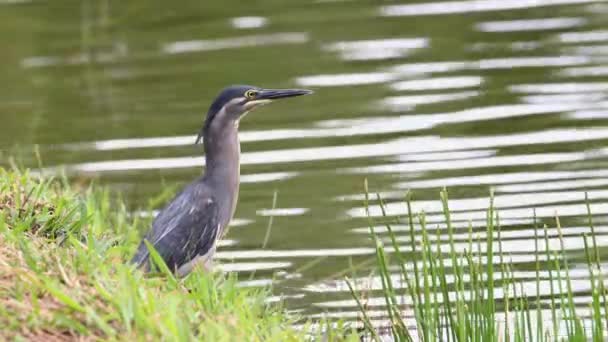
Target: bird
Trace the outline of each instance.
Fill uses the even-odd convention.
[[[261,106],[280,99],[312,94],[312,91],[304,89],[266,89],[254,86],[242,85],[234,85],[223,89],[210,106],[203,124],[194,143],[203,142],[205,157],[205,169],[203,174],[187,185],[157,214],[150,228],[141,241],[130,263],[147,272],[151,269],[150,253],[144,240],[152,245],[172,272],[179,277],[184,277],[197,267],[211,272],[218,239],[223,237],[236,209],[239,190],[240,164],[240,144],[238,136],[239,121],[248,113]]]

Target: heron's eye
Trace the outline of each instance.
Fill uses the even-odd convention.
[[[251,100],[252,99],[256,98],[256,97],[258,93],[257,91],[253,90],[249,90],[245,93],[245,97],[246,97]]]

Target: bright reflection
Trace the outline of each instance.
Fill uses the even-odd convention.
[[[336,280],[331,282],[312,284],[305,288],[306,291],[320,293],[345,292],[350,292],[346,281],[342,280]],[[382,279],[377,276],[349,279],[355,289],[376,290],[382,290]],[[518,282],[528,280],[536,277],[536,272],[532,271],[515,271],[508,275],[508,279],[512,279]],[[402,288],[407,285],[403,280],[402,275],[398,274],[394,274],[390,276],[394,285],[398,288]],[[583,277],[588,275],[588,271],[583,269],[570,270],[570,277]],[[456,277],[452,274],[447,274],[445,279],[448,284],[454,283]],[[548,271],[541,270],[538,275],[542,279],[548,279],[550,275]],[[562,272],[553,271],[552,274],[556,279],[559,273],[561,277],[565,277],[566,273]],[[499,271],[495,276],[496,281],[503,279],[502,275]],[[445,258],[443,262],[445,266],[452,261],[450,258]],[[470,281],[470,277],[467,273],[462,279],[466,282]],[[413,270],[410,263],[408,263],[408,272]],[[419,268],[423,267],[421,263],[417,263]],[[412,279],[414,275],[412,271],[411,275]],[[538,242],[544,242],[542,239]]]
[[[412,50],[428,47],[428,39],[422,38],[397,38],[395,39],[381,39],[357,41],[347,41],[328,44],[323,48],[327,51],[334,52],[339,52],[343,60],[375,60],[404,57]]]
[[[581,65],[590,63],[590,59],[585,56],[570,56],[565,55],[561,56],[518,57],[508,58],[500,58],[480,60],[478,65],[479,69],[506,69],[526,67],[538,67],[561,66]]]
[[[500,193],[536,192],[560,190],[589,189],[599,187],[604,187],[608,186],[608,179],[572,179],[574,180],[546,182],[541,182],[517,184],[503,185],[496,187],[496,191]]]
[[[467,99],[478,95],[478,91],[469,91],[465,92],[452,93],[440,94],[414,95],[394,96],[388,97],[382,100],[381,99],[381,104],[389,109],[398,111],[414,107],[418,105],[431,104],[443,102]]]
[[[561,192],[545,192],[542,196],[532,193],[504,194],[496,196],[495,200],[496,208],[500,210],[501,218],[515,219],[528,218],[532,216],[532,208],[536,208],[537,217],[554,217],[557,212],[561,217],[581,215],[583,216],[587,213],[585,205],[581,203],[573,204],[561,204],[570,201],[584,201],[585,193],[563,191]],[[450,199],[450,210],[453,211],[452,219],[456,221],[484,219],[489,202],[489,198],[481,197],[480,198]],[[411,204],[413,212],[437,213],[428,215],[428,222],[441,222],[443,208],[439,201],[416,201]],[[399,202],[385,204],[385,209],[388,216],[402,215],[406,213],[406,207]],[[608,200],[608,190],[595,190],[588,193],[591,200]],[[608,214],[608,204],[604,203],[591,204],[593,214]],[[358,207],[349,210],[348,215],[355,217],[366,217],[366,208]],[[377,206],[369,206],[370,215],[376,217],[383,216],[381,208]]]
[[[127,57],[127,49],[125,45],[117,43],[112,51],[100,52],[94,55],[83,53],[77,53],[73,55],[65,56],[33,56],[24,58],[21,62],[21,66],[24,68],[32,68],[49,67],[67,65],[77,65],[86,64],[94,62],[99,63],[113,63],[118,61],[122,58]]]
[[[288,33],[278,33],[259,35],[255,35],[231,38],[226,38],[211,40],[196,40],[175,42],[164,45],[162,49],[164,53],[173,54],[230,49],[271,45],[286,44],[300,44],[305,43],[310,39],[306,33],[296,32],[290,32]]]
[[[484,185],[495,185],[530,182],[530,183],[542,181],[570,179],[583,178],[604,178],[608,177],[608,170],[581,170],[579,171],[569,171],[525,172],[499,173],[476,175],[457,177],[439,178],[424,180],[417,180],[398,183],[394,186],[403,189],[430,188],[440,188],[444,186],[450,187],[461,186]]]
[[[517,292],[518,297],[522,295],[519,291],[523,287],[525,295],[535,298],[537,294],[537,282],[529,279],[534,277],[531,275],[525,280],[518,281]],[[358,306],[357,302],[353,299],[338,300],[314,303],[315,305],[324,308],[354,308]],[[543,297],[549,297],[560,287],[557,279],[552,281],[548,280],[541,280],[539,283],[540,288],[539,295]],[[570,284],[573,290],[577,291],[588,291],[591,289],[589,280],[583,279],[572,279]],[[386,303],[386,297],[371,297],[365,299],[367,306],[384,306]],[[397,303],[410,307],[412,307],[411,297],[407,296],[396,296]],[[496,286],[494,290],[494,299],[501,299],[505,296],[504,287]],[[399,288],[404,287],[405,283],[398,278],[398,275],[395,275],[394,287]],[[440,304],[444,302],[444,298],[440,293],[436,298],[431,294],[434,303]],[[447,294],[451,301],[456,301],[457,292],[452,291],[448,291]],[[472,292],[464,291],[463,294],[465,298],[470,298]],[[514,286],[510,286],[509,296],[514,296],[513,290]],[[453,284],[455,278],[449,277],[448,285]],[[373,290],[374,285],[370,284]],[[413,273],[410,277],[413,278]]]
[[[342,249],[318,249],[278,250],[269,250],[271,249],[257,250],[225,251],[219,251],[215,254],[217,259],[226,259],[230,260],[235,259],[256,259],[279,258],[306,257],[338,256],[368,255],[372,255],[375,253],[375,249],[371,248],[346,248]]]
[[[471,88],[480,86],[483,80],[481,76],[454,76],[452,77],[442,77],[423,79],[410,80],[397,82],[390,85],[392,89],[399,91],[416,91],[435,90],[450,89]]]
[[[593,42],[597,42],[608,41],[608,30],[597,30],[599,31],[576,32],[571,32],[563,33],[558,35],[558,40],[563,43],[576,43]]]
[[[561,76],[570,77],[576,77],[599,76],[604,76],[608,75],[608,66],[594,66],[590,67],[581,67],[565,68],[558,71],[557,74]]]
[[[579,93],[608,91],[608,82],[582,83],[550,83],[528,84],[521,84],[508,86],[510,91],[518,93],[529,93],[552,94]]]
[[[517,20],[499,21],[483,22],[476,25],[477,30],[484,32],[505,32],[528,31],[537,31],[570,28],[581,26],[585,24],[586,20],[583,18],[573,18],[563,17],[561,18],[533,19]]]
[[[411,4],[382,6],[379,13],[384,16],[417,16],[426,15],[449,14],[477,12],[507,10],[524,9],[529,8],[570,4],[577,4],[599,2],[604,0],[510,0],[506,1],[502,0],[468,0],[463,1],[452,1],[434,2]]]
[[[594,93],[570,93],[562,94],[540,95],[536,95],[522,96],[521,99],[523,102],[533,104],[549,104],[558,102],[567,103],[594,102],[598,102],[604,100],[608,98],[608,94],[600,92]]]
[[[270,270],[279,269],[283,269],[290,268],[293,264],[289,262],[242,262],[244,263],[237,262],[232,263],[221,263],[216,266],[224,272],[234,272],[257,271]]]
[[[244,153],[240,163],[255,165],[310,161],[335,160],[355,158],[401,155],[407,153],[440,152],[513,146],[532,144],[598,140],[608,138],[608,129],[602,128],[593,129],[558,129],[526,133],[480,137],[445,138],[430,136],[415,137],[370,144],[327,146],[307,148],[275,150]],[[503,165],[529,165],[581,160],[586,160],[586,154],[582,152],[534,154],[480,158],[463,162],[455,161],[448,164],[440,162],[393,164],[351,169],[350,172],[362,173],[427,171],[431,168],[447,169],[481,167],[491,167],[493,162]],[[168,158],[120,160],[83,163],[66,166],[68,172],[96,172],[201,167],[205,162],[203,156]],[[416,127],[429,127],[441,123],[473,121],[545,113],[545,105],[536,108],[530,106],[513,106],[511,114],[507,105],[500,111],[490,109],[468,110],[446,116],[430,117],[418,125],[409,121],[407,116],[403,118],[405,124]],[[556,106],[548,112],[560,112],[581,107],[579,104],[564,103]],[[590,154],[589,158],[598,158],[604,151],[596,151],[595,156]],[[399,131],[403,130],[390,125],[386,131]],[[50,173],[57,171],[55,167],[43,170]],[[285,175],[279,174],[277,179]],[[381,126],[387,126],[388,121]]]
[[[577,111],[570,113],[565,116],[569,118],[569,119],[578,120],[584,120],[603,119],[607,119],[608,117],[608,110],[588,110],[586,111]]]
[[[574,51],[575,54],[586,55],[593,55],[604,56],[608,55],[608,45],[592,45],[588,46],[575,46],[567,50],[570,51]]]
[[[593,158],[593,157],[586,158],[584,153],[575,152],[565,153],[524,154],[504,156],[495,156],[491,157],[452,161],[448,163],[441,161],[425,162],[405,163],[377,165],[366,167],[353,168],[348,170],[349,172],[362,174],[381,173],[401,173],[446,170],[480,169],[483,168],[495,168],[503,166],[528,166],[580,161]]]
[[[502,215],[503,209],[524,207],[531,208],[574,201],[579,201],[584,200],[585,194],[580,192],[560,191],[553,192],[545,192],[540,196],[534,193],[500,194],[495,196],[494,201],[495,208],[500,209]],[[478,198],[466,198],[450,199],[449,206],[451,211],[458,212],[463,212],[483,210],[487,208],[490,202],[490,197],[480,197]],[[412,212],[438,213],[442,213],[443,209],[442,202],[435,200],[428,200],[424,201],[412,201]],[[590,200],[598,200],[608,198],[608,190],[592,190],[588,194]],[[386,203],[387,212],[395,212],[404,210],[403,203],[398,202]],[[365,208],[353,208],[352,211],[357,217],[363,212]],[[586,209],[584,204],[580,204],[581,213],[584,213]],[[378,212],[374,206],[372,213]],[[608,204],[601,204],[604,206],[608,206]],[[529,211],[532,209],[525,209]]]
[[[352,74],[319,75],[311,76],[305,76],[299,77],[294,81],[299,85],[305,87],[326,87],[339,86],[362,85],[385,83],[394,80],[396,76],[388,73],[354,73]]]
[[[469,221],[457,221],[452,223],[452,228],[455,229],[455,234],[459,230],[466,230],[467,234],[470,226],[475,229],[484,228],[487,226],[487,220],[473,220]],[[500,222],[502,227],[506,228],[515,226],[524,226],[522,225],[530,226],[534,222],[532,218],[527,218],[523,219],[515,219],[501,220]],[[410,225],[395,224],[391,226],[391,230],[398,233],[403,232],[410,233]],[[352,233],[359,234],[370,234],[370,227],[361,227],[359,228],[354,228],[350,230]],[[374,227],[374,232],[378,234],[385,234],[389,232],[385,225],[378,225]],[[418,224],[414,224],[413,229],[417,232],[422,230],[422,227]],[[399,199],[403,198],[404,192],[400,191],[400,197],[394,196],[393,199]],[[442,230],[445,225],[441,226],[436,227]],[[437,238],[431,238],[435,240]],[[507,232],[506,229],[503,231]],[[467,239],[468,241],[468,234]]]
[[[231,24],[234,28],[241,29],[247,29],[260,28],[266,26],[268,21],[266,18],[262,17],[250,16],[245,17],[237,17],[230,20]]]
[[[237,285],[240,287],[269,287],[275,283],[276,283],[276,281],[272,279],[252,279],[254,280],[239,281]]]
[[[398,160],[403,161],[411,162],[416,161],[445,161],[476,158],[487,157],[492,156],[496,154],[496,150],[469,150],[465,151],[457,151],[441,152],[419,153],[406,154],[398,156]]]
[[[244,175],[240,177],[240,183],[253,183],[270,182],[289,179],[294,177],[299,173],[295,172],[276,172],[274,173],[264,173],[256,174]]]
[[[514,57],[506,58],[483,59],[478,61],[464,62],[442,62],[405,64],[392,67],[387,70],[391,72],[375,72],[340,74],[327,74],[297,77],[295,81],[299,86],[314,87],[330,87],[360,85],[364,85],[386,83],[396,80],[401,77],[421,74],[438,73],[460,70],[482,70],[505,69],[532,67],[573,66],[588,64],[591,60],[586,56],[572,56],[565,55],[559,56]]]
[[[473,64],[470,62],[460,61],[456,62],[452,61],[447,62],[441,62],[419,63],[411,63],[398,65],[390,68],[389,69],[390,72],[405,76],[409,75],[437,73],[445,73],[454,71],[463,70],[470,67]]]
[[[256,211],[257,216],[299,216],[304,214],[310,210],[307,208],[276,208],[274,209],[261,209]]]

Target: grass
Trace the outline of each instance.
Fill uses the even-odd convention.
[[[141,231],[149,225],[149,221],[130,216],[122,202],[112,198],[108,191],[94,186],[78,190],[63,180],[39,179],[22,172],[9,172],[0,168],[0,327],[0,340],[74,340],[147,340],[274,341],[299,341],[312,337],[308,331],[293,329],[293,323],[301,317],[289,315],[280,305],[266,303],[270,289],[239,288],[236,276],[195,272],[185,279],[176,279],[171,274],[146,275],[134,270],[127,262],[138,243]],[[331,340],[340,340],[340,335],[334,335]]]
[[[502,245],[499,215],[493,207],[493,195],[487,211],[486,229],[484,242],[469,224],[467,248],[456,248],[446,189],[440,195],[443,205],[444,229],[436,228],[437,239],[433,239],[433,230],[428,229],[424,213],[413,214],[410,197],[406,196],[407,217],[400,219],[408,225],[411,250],[403,251],[391,224],[386,224],[388,246],[384,245],[382,237],[374,231],[375,222],[370,219],[371,234],[376,247],[376,262],[388,325],[388,334],[397,341],[605,341],[608,329],[608,292],[606,288],[591,212],[587,204],[589,232],[580,237],[584,243],[585,257],[584,267],[589,271],[583,281],[587,281],[589,300],[578,306],[574,299],[578,293],[573,289],[570,268],[569,255],[565,253],[562,229],[559,218],[555,220],[560,249],[550,249],[547,226],[536,226],[534,239],[535,259],[532,279],[515,278],[514,265]],[[370,319],[361,293],[347,279],[347,284],[359,307],[367,336],[373,340],[380,340],[382,332]],[[440,242],[440,232],[448,234],[448,243]],[[383,200],[378,197],[377,201],[385,216]],[[421,235],[421,243],[414,238],[416,234]],[[366,207],[369,208],[369,199],[366,195]]]
[[[279,305],[266,303],[271,289],[242,288],[234,275],[194,273],[184,279],[178,279],[160,265],[161,273],[146,276],[126,263],[150,220],[131,216],[120,199],[113,198],[107,190],[94,186],[79,188],[61,179],[40,179],[23,172],[0,170],[0,340],[7,340],[188,340],[247,341],[358,340],[359,336],[338,322],[339,329],[313,329],[310,322],[298,331],[293,326],[303,318],[289,314]],[[466,248],[456,248],[455,229],[452,225],[447,191],[441,193],[445,221],[443,229],[428,229],[424,213],[413,214],[409,196],[404,200],[409,214],[401,220],[408,224],[411,250],[406,250],[390,224],[386,225],[388,235],[384,238],[374,231],[375,224],[370,217],[371,236],[376,247],[376,271],[380,279],[384,313],[389,322],[387,330],[371,321],[366,301],[351,283],[347,283],[361,311],[364,338],[379,340],[389,334],[395,341],[605,341],[608,329],[608,300],[593,221],[588,205],[589,232],[580,237],[584,243],[584,266],[588,270],[586,300],[582,305],[574,299],[579,295],[569,274],[573,264],[565,252],[561,223],[557,217],[555,223],[560,244],[558,249],[549,249],[549,228],[538,225],[533,243],[535,248],[534,277],[526,279],[517,278],[508,251],[503,250],[499,215],[490,201],[485,232],[475,232],[469,225]],[[438,238],[447,231],[447,244]],[[378,198],[379,207],[384,208],[382,200]]]

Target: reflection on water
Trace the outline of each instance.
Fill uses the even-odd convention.
[[[584,25],[587,21],[583,18],[550,18],[548,19],[537,19],[517,20],[501,21],[483,22],[476,25],[476,27],[479,31],[486,32],[503,32],[547,30],[572,28]]]
[[[454,76],[452,77],[441,77],[425,79],[421,79],[402,81],[394,83],[390,86],[397,91],[425,91],[447,89],[464,88],[479,87],[484,79],[478,76]]]
[[[13,42],[2,51],[0,108],[0,163],[7,164],[7,154],[18,154],[29,167],[38,165],[29,152],[38,143],[47,173],[63,167],[71,177],[92,177],[129,197],[134,216],[151,217],[157,212],[142,210],[149,198],[161,193],[163,184],[180,184],[199,175],[204,163],[201,146],[194,146],[195,137],[210,101],[225,84],[242,83],[273,87],[301,86],[317,89],[315,96],[258,110],[241,122],[242,186],[239,206],[228,237],[219,245],[218,260],[223,270],[241,273],[244,286],[275,285],[275,302],[283,298],[291,309],[316,317],[323,315],[356,320],[358,316],[341,276],[351,263],[368,275],[374,258],[363,207],[363,178],[368,177],[372,190],[382,194],[390,217],[406,214],[402,198],[408,189],[415,193],[414,209],[427,212],[427,221],[438,229],[441,248],[448,247],[438,189],[449,186],[457,250],[466,248],[469,224],[483,240],[490,186],[495,190],[495,205],[500,209],[503,245],[528,296],[536,294],[529,267],[535,261],[533,208],[540,223],[548,225],[549,247],[560,247],[554,219],[557,212],[562,221],[565,247],[572,254],[576,303],[584,309],[589,301],[584,272],[578,267],[586,225],[585,190],[596,220],[597,244],[608,249],[608,29],[605,18],[608,7],[602,0],[497,0],[423,1],[379,5],[357,0],[344,2],[312,1],[307,6],[263,1],[238,13],[226,13],[224,7],[238,2],[184,4],[180,7],[149,3],[135,10],[123,4],[95,6],[100,1],[88,0],[79,9],[51,3],[19,4],[26,1],[0,1],[0,35]],[[394,225],[403,251],[411,250],[407,226]],[[369,299],[374,320],[383,323],[382,298]],[[376,277],[355,277],[356,284],[375,290],[380,286]],[[542,273],[541,292],[549,295],[550,280]],[[378,204],[372,201],[371,216],[382,216]],[[377,226],[381,241],[388,241],[385,228]]]
[[[231,23],[234,28],[243,29],[247,29],[260,28],[266,26],[268,22],[267,18],[262,17],[250,16],[244,17],[237,17],[231,19]]]
[[[408,55],[411,50],[423,48],[428,46],[428,39],[420,38],[414,38],[412,39],[380,39],[361,41],[356,41],[340,42],[329,44],[325,47],[325,51],[332,51],[339,52],[343,60],[377,60],[404,57]]]
[[[285,44],[299,44],[304,43],[309,39],[306,33],[277,33],[275,34],[246,36],[233,38],[210,40],[180,41],[167,44],[162,48],[163,52],[171,54],[188,53],[193,52],[229,49],[235,49],[247,47],[257,47],[266,45]]]
[[[536,7],[555,6],[571,4],[580,4],[598,2],[603,0],[512,0],[508,1],[496,0],[466,0],[464,1],[454,1],[432,2],[416,4],[386,6],[381,8],[381,14],[387,16],[415,16],[445,14],[451,14],[492,11],[506,10],[527,9]]]

